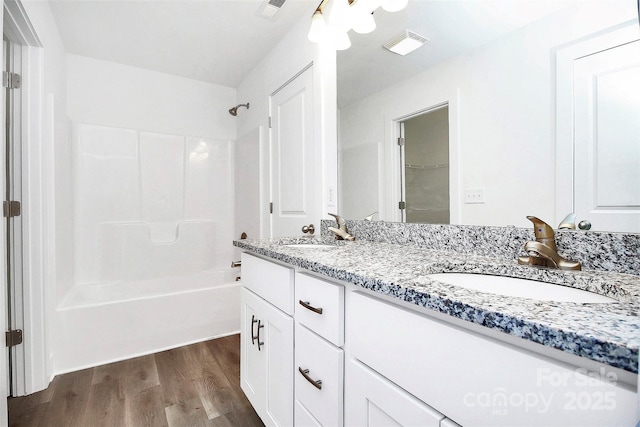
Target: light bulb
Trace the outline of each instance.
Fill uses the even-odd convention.
[[[312,17],[310,29],[308,35],[309,40],[315,43],[320,43],[326,35],[326,24],[323,16],[320,11],[316,11]]]
[[[381,5],[381,6],[385,11],[390,12],[395,12],[399,11],[403,9],[407,6],[408,2],[408,0],[382,0]]]

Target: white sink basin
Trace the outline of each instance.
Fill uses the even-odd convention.
[[[604,303],[617,302],[613,298],[582,290],[565,286],[525,279],[480,274],[462,273],[437,273],[428,275],[428,277],[441,282],[450,284],[472,290],[506,296],[518,297],[544,301],[587,303]]]
[[[283,246],[289,247],[305,249],[320,249],[332,248],[336,247],[334,245],[318,244],[305,243],[307,244],[300,243],[302,244],[287,244]]]

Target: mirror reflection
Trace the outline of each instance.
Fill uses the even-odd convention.
[[[640,79],[640,33],[636,0],[588,1],[495,0],[428,1],[412,0],[404,11],[390,13],[379,10],[374,13],[378,29],[367,35],[351,34],[352,48],[338,52],[339,162],[340,211],[344,217],[358,219],[378,210],[382,220],[398,221],[529,227],[526,215],[535,215],[556,226],[570,212],[576,211],[576,221],[590,220],[593,230],[640,232],[640,102],[632,94]],[[422,146],[399,149],[398,138],[409,137],[407,123],[430,112],[442,111],[446,105],[448,147],[444,151],[430,146],[430,128],[418,130]],[[406,29],[429,40],[420,48],[402,57],[381,47]],[[620,53],[606,58],[597,58],[600,51]],[[422,156],[421,160],[410,160],[415,151]],[[580,77],[573,74],[575,67],[582,69]],[[572,122],[584,110],[580,123]],[[595,135],[588,129],[600,129]]]

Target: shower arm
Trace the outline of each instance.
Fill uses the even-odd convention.
[[[248,109],[249,109],[250,105],[251,104],[248,103],[244,104],[239,104],[236,106],[229,109],[229,113],[233,116],[237,116],[237,109],[240,107],[244,107]]]

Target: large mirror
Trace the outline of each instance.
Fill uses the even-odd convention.
[[[444,201],[449,204],[448,221],[439,205],[437,215],[422,221],[458,224],[531,226],[526,215],[535,215],[555,226],[566,214],[576,210],[577,221],[590,220],[594,230],[640,232],[640,103],[637,96],[640,79],[640,40],[636,0],[576,1],[548,0],[410,0],[407,9],[392,14],[379,9],[373,14],[377,24],[375,32],[363,35],[350,33],[352,48],[338,52],[339,168],[339,199],[341,215],[356,220],[378,211],[377,219],[393,221],[412,220],[402,208],[412,182],[431,192],[432,176],[439,175],[448,186],[448,194],[424,199],[423,211]],[[448,162],[436,154],[419,162],[408,162],[396,140],[403,135],[405,122],[424,113],[440,111],[446,106],[448,119]],[[381,47],[406,29],[428,39],[428,43],[403,57]],[[591,55],[618,46],[627,46],[616,58]],[[580,197],[592,200],[599,208],[585,208],[575,200]],[[587,146],[574,146],[576,137],[591,141]],[[587,129],[587,135],[574,135],[574,127]],[[582,122],[573,122],[585,102]],[[612,209],[618,212],[614,219],[604,219]],[[601,129],[600,134],[592,135],[590,129]],[[584,85],[584,94],[573,88]],[[578,171],[583,163],[587,172]],[[573,70],[584,69],[583,76]]]

